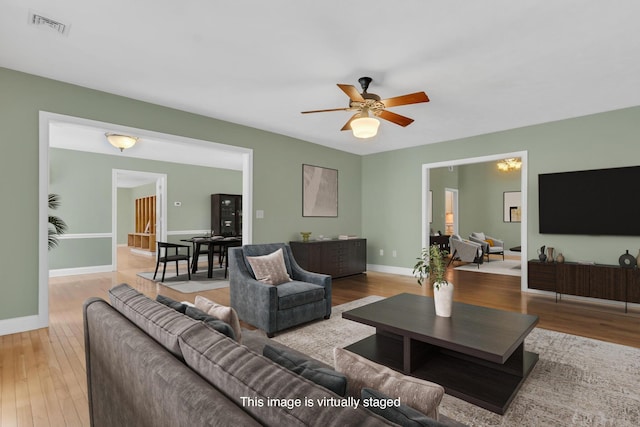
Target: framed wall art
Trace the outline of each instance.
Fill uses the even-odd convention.
[[[338,170],[312,165],[302,164],[303,211],[303,217],[338,217]]]

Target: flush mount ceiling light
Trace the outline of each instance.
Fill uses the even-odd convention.
[[[513,171],[516,170],[520,170],[522,165],[522,162],[520,158],[506,158],[508,159],[504,159],[497,164],[499,170],[505,172]]]
[[[122,152],[125,149],[133,147],[139,138],[131,136],[111,133],[105,133],[105,135],[110,144],[117,148]]]
[[[377,133],[380,122],[375,118],[369,117],[368,110],[363,110],[359,117],[351,121],[351,128],[355,137],[363,139],[374,137]]]

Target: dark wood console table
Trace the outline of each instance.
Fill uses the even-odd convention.
[[[541,262],[537,260],[529,260],[528,265],[528,287],[534,289],[556,292],[556,302],[563,294],[588,297],[625,302],[625,312],[627,312],[627,303],[640,303],[640,270],[636,268],[623,268],[619,266],[598,264],[586,264],[570,262],[561,263],[549,262]]]
[[[331,275],[334,278],[343,277],[362,273],[366,271],[366,239],[358,238],[359,239],[336,240],[324,240],[304,242],[298,241],[293,241],[289,243],[296,261],[303,269],[314,272]]]

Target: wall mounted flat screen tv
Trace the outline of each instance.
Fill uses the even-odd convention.
[[[538,175],[539,193],[539,233],[544,234],[616,235],[621,236],[640,236],[640,198],[637,192],[637,186],[640,181],[640,166],[543,174]]]

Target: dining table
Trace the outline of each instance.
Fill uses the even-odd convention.
[[[207,259],[208,263],[207,274],[207,278],[212,278],[213,273],[214,257],[216,251],[219,255],[218,260],[221,269],[224,263],[225,273],[224,277],[227,278],[228,272],[228,248],[242,245],[242,236],[197,236],[186,239],[181,239],[181,241],[193,243],[193,249],[192,274],[195,274],[198,268],[199,256],[202,250],[203,245],[207,245]]]

